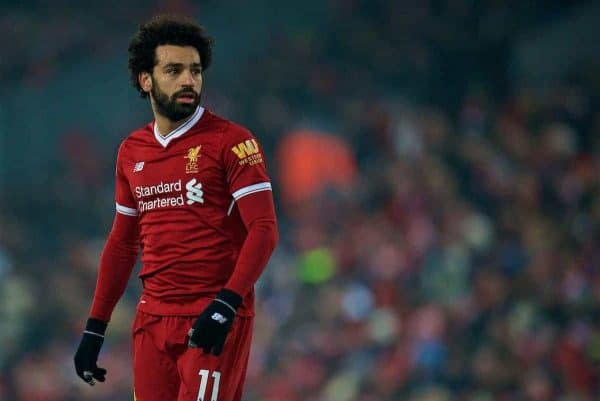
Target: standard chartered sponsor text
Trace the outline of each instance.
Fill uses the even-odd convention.
[[[148,201],[138,201],[138,211],[143,212],[149,210],[170,206],[184,206],[184,200],[183,195],[179,195],[178,197],[174,197],[158,198]]]
[[[138,211],[141,212],[158,208],[180,206],[184,206],[184,199],[183,194],[177,195],[179,196],[157,198],[147,201],[141,200],[142,198],[158,194],[167,194],[173,192],[180,192],[182,188],[182,180],[177,180],[179,181],[163,183],[162,180],[159,184],[150,186],[137,186],[135,189],[135,193],[138,199]]]
[[[177,180],[179,181],[163,183],[162,180],[159,184],[150,186],[136,186],[135,191],[137,198],[141,198],[153,195],[158,194],[168,193],[176,191],[181,191],[182,185],[182,180]]]

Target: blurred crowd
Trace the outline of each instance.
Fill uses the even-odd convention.
[[[273,33],[260,54],[239,69],[247,71],[205,93],[208,107],[251,128],[266,148],[268,169],[274,179],[281,241],[257,287],[257,315],[244,401],[592,401],[600,398],[600,89],[597,73],[584,65],[540,92],[507,84],[505,64],[485,57],[496,53],[501,60],[514,34],[543,17],[552,19],[576,2],[558,2],[544,14],[526,2],[429,2],[429,7],[410,7],[403,2],[329,1],[326,28],[307,25]],[[0,401],[131,400],[130,328],[141,284],[133,277],[111,320],[99,364],[108,369],[107,383],[90,388],[75,376],[72,360],[94,291],[99,256],[112,219],[114,150],[117,145],[74,130],[59,138],[60,151],[48,165],[45,188],[13,191],[10,181],[0,194]],[[177,1],[178,7],[194,11],[193,7]],[[303,179],[305,191],[293,184]]]

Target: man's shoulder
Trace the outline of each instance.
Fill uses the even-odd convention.
[[[153,123],[151,122],[130,132],[122,141],[120,145],[121,149],[128,147],[135,146],[141,144],[145,144],[151,142],[153,134]]]
[[[153,128],[154,122],[149,122],[149,123],[130,132],[124,140],[125,141],[137,141],[141,140],[143,141],[147,141],[152,138],[153,132]]]
[[[240,124],[214,113],[214,112],[206,110],[208,117],[208,122],[213,130],[217,131],[223,135],[223,139],[226,143],[229,140],[234,140],[238,138],[246,138],[253,137],[249,129]]]

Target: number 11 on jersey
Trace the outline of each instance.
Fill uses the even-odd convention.
[[[198,396],[196,401],[209,401],[205,399],[205,395],[209,376],[210,370],[203,369],[198,372],[201,378]],[[221,373],[217,371],[212,372],[213,381],[212,392],[211,396],[210,401],[217,401],[219,388],[219,385]]]

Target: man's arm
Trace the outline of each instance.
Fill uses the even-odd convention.
[[[240,253],[233,273],[225,287],[243,297],[254,285],[263,271],[278,241],[278,234],[272,191],[262,191],[239,199],[237,205],[243,222],[248,232]]]
[[[104,322],[108,322],[114,308],[124,291],[136,260],[139,249],[139,241],[138,214],[135,207],[136,203],[131,191],[126,172],[131,170],[131,163],[126,167],[127,154],[128,150],[125,140],[118,149],[115,173],[115,201],[116,211],[112,227],[102,253],[96,285],[96,289],[90,314],[90,318],[96,319]]]
[[[201,314],[194,324],[189,333],[189,346],[202,348],[204,352],[219,355],[222,351],[227,334],[231,327],[237,310],[242,305],[243,297],[253,286],[261,274],[277,243],[278,237],[274,207],[271,191],[262,191],[245,197],[238,200],[238,207],[245,226],[248,232],[233,273],[225,287],[218,293],[216,298]]]
[[[137,217],[123,214],[116,212],[112,228],[102,253],[95,293],[89,318],[74,358],[75,368],[78,376],[90,385],[94,385],[96,380],[105,381],[106,370],[97,366],[97,359],[104,340],[104,335],[113,310],[125,289],[137,257],[139,246]]]
[[[104,382],[106,370],[97,366],[97,360],[104,338],[104,334],[114,308],[124,291],[136,261],[139,248],[138,217],[134,199],[131,193],[126,175],[123,168],[124,141],[120,147],[117,156],[115,179],[115,190],[116,212],[111,230],[109,234],[101,256],[95,293],[89,317],[74,359],[77,375],[92,386],[96,380]]]
[[[116,304],[124,292],[137,258],[139,249],[138,228],[137,216],[126,215],[116,212],[112,228],[102,252],[94,297],[90,314],[90,318],[108,322]]]

